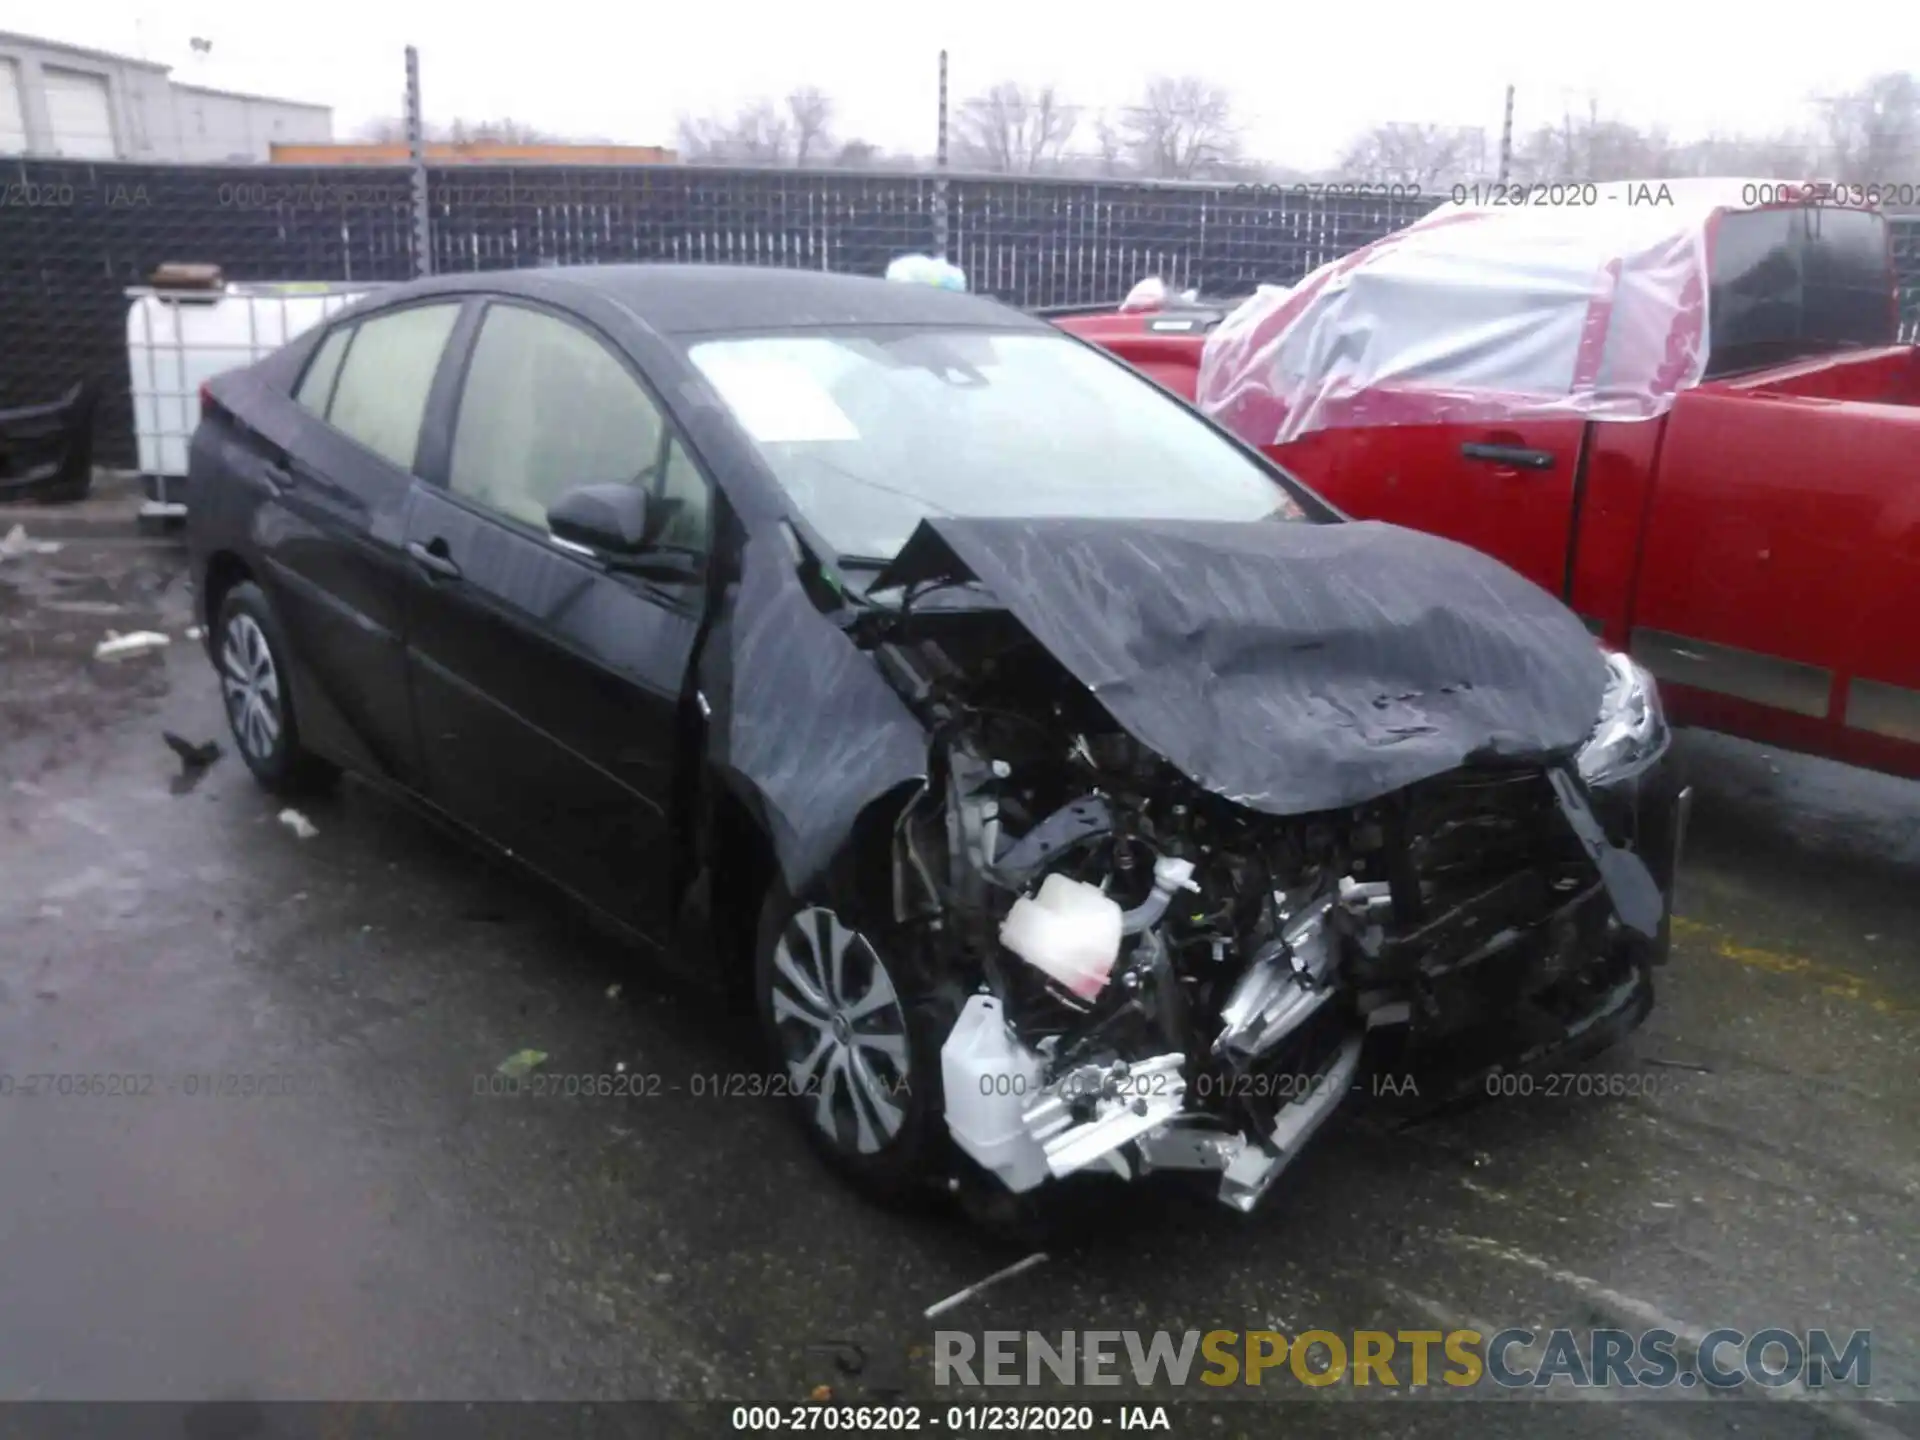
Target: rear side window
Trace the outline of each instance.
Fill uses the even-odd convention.
[[[418,306],[359,322],[340,372],[328,413],[330,423],[402,469],[411,469],[434,375],[459,308],[458,301]]]
[[[587,485],[618,483],[653,484],[662,461],[665,421],[647,392],[605,346],[581,328],[543,312],[499,303],[490,305],[474,346],[456,422],[449,474],[450,488],[518,521],[545,530],[547,509],[565,492]]]
[[[326,337],[310,361],[295,393],[298,402],[319,416],[325,417],[341,360],[345,352],[352,326],[335,329]]]
[[[1885,217],[1869,211],[1808,206],[1723,214],[1715,236],[1711,267],[1709,378],[1850,348],[1873,348],[1895,343],[1897,332]]]

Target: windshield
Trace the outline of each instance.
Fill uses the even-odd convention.
[[[1219,520],[1302,519],[1303,511],[1270,473],[1188,411],[1119,365],[1059,334],[889,328],[882,330],[732,338],[695,344],[689,356],[733,412],[801,513],[842,557],[882,561],[893,556],[922,519],[930,515],[1009,517],[1058,516]]]

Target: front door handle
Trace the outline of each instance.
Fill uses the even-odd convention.
[[[407,543],[407,553],[420,568],[431,576],[443,579],[459,579],[462,573],[460,568],[447,552],[445,542],[437,538],[427,545],[415,540]]]
[[[1463,458],[1485,461],[1507,468],[1538,470],[1550,470],[1556,461],[1553,452],[1520,446],[1474,442],[1467,442],[1460,447]]]

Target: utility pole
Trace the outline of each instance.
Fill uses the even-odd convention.
[[[1515,86],[1511,83],[1506,87],[1504,116],[1499,151],[1498,183],[1505,186],[1509,177],[1511,165]]]
[[[943,261],[948,257],[949,239],[948,144],[948,53],[944,48],[939,52],[935,198],[936,256]]]
[[[405,50],[406,73],[405,122],[409,151],[413,229],[414,273],[417,278],[432,274],[431,233],[417,47],[410,45]]]

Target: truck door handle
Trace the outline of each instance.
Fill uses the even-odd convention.
[[[459,579],[462,573],[458,564],[447,554],[445,541],[437,538],[428,545],[414,540],[407,543],[407,553],[420,568],[431,576],[444,579]]]
[[[1537,470],[1552,469],[1556,457],[1552,452],[1519,446],[1473,442],[1468,442],[1461,445],[1461,453],[1464,458],[1485,461],[1506,467]]]
[[[294,483],[294,477],[292,472],[286,465],[270,460],[262,465],[262,476],[275,491],[291,487]]]

